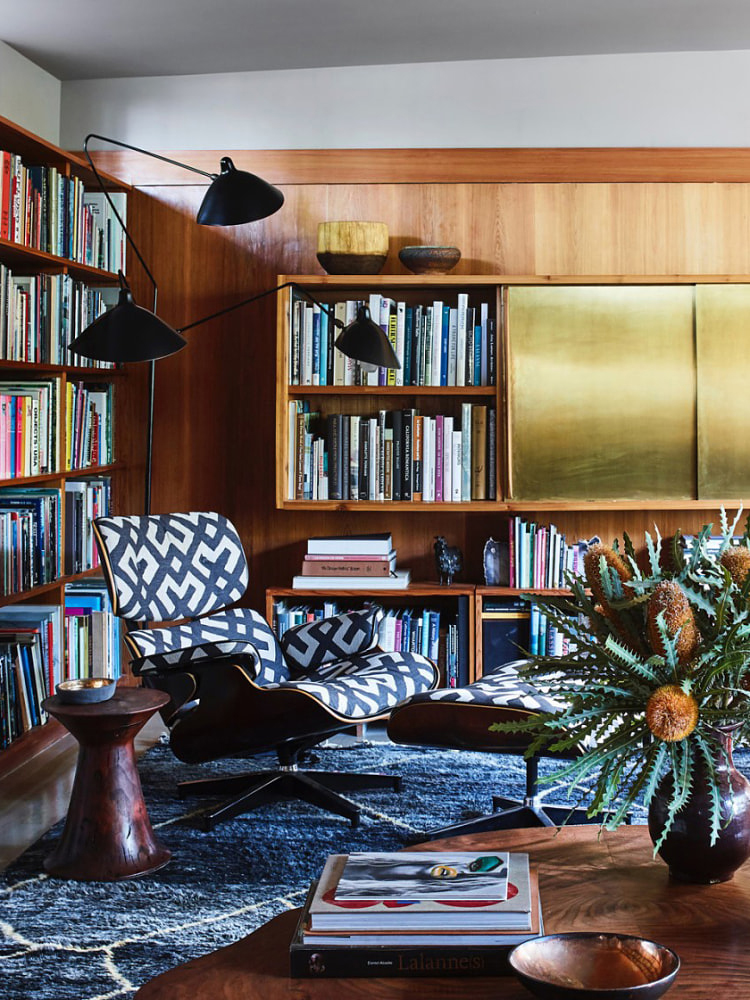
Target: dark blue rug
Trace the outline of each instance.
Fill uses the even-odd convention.
[[[311,879],[318,875],[328,854],[364,850],[394,850],[424,838],[430,830],[491,811],[492,793],[523,797],[524,769],[522,758],[463,752],[426,750],[367,744],[319,750],[321,768],[394,773],[404,777],[403,792],[367,792],[354,795],[362,808],[362,823],[353,830],[348,821],[298,802],[275,803],[203,834],[194,821],[205,800],[180,800],[175,794],[176,781],[216,773],[217,765],[191,767],[178,763],[166,746],[155,746],[140,762],[141,779],[152,822],[173,855],[169,865],[154,874],[123,883],[83,883],[50,878],[44,874],[43,861],[62,830],[60,823],[6,871],[0,895],[0,996],[9,1000],[106,1000],[129,996],[154,975],[241,938],[281,911],[301,905]],[[273,761],[258,759],[252,762],[232,762],[220,767],[238,771],[269,766]],[[738,755],[738,765],[750,764],[750,754]]]

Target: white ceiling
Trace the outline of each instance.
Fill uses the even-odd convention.
[[[279,69],[615,53],[750,49],[750,0],[123,0],[0,0],[0,38],[59,79],[196,74]]]

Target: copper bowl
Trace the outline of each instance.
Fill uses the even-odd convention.
[[[62,681],[56,685],[56,692],[61,701],[67,704],[90,704],[108,700],[114,695],[116,688],[116,680],[108,677],[95,677]]]
[[[509,957],[510,966],[520,981],[533,995],[548,1000],[651,1000],[664,994],[670,987],[679,969],[680,960],[676,953],[664,946],[649,940],[629,935],[609,933],[581,932],[543,936],[527,941],[513,949]]]
[[[446,273],[454,268],[460,259],[461,253],[458,248],[449,246],[406,246],[401,248],[398,255],[400,260],[408,269],[417,274]]]

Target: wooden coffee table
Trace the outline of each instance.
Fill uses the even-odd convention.
[[[135,877],[160,868],[170,860],[171,853],[154,834],[143,798],[135,757],[134,738],[150,718],[170,700],[165,692],[143,688],[118,688],[110,700],[92,704],[66,704],[56,695],[44,700],[44,708],[66,727],[79,743],[78,761],[65,826],[59,842],[44,863],[46,870],[55,877],[83,880],[117,880]]]
[[[652,858],[652,846],[645,826],[626,826],[600,837],[597,826],[575,826],[557,832],[555,828],[513,830],[446,839],[409,849],[506,850],[527,851],[540,871],[540,890],[547,932],[590,930],[631,933],[655,940],[676,950],[683,964],[668,997],[683,1000],[706,1000],[711,997],[746,997],[750,988],[750,862],[738,871],[732,881],[709,887],[670,882],[665,864]],[[244,939],[158,976],[139,990],[135,1000],[359,1000],[390,1000],[414,996],[424,1000],[470,997],[474,1000],[528,1000],[529,995],[514,978],[296,979],[288,978],[288,947],[299,912],[291,911],[278,916]]]

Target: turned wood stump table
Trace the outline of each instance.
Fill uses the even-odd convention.
[[[165,692],[141,688],[118,688],[110,700],[91,704],[66,704],[56,695],[43,702],[46,710],[68,729],[79,743],[78,760],[64,830],[58,844],[43,864],[47,872],[56,877],[92,881],[111,881],[135,877],[160,868],[170,860],[171,853],[154,834],[144,801],[135,757],[134,738],[150,718],[169,701]]]
[[[600,837],[597,825],[556,828],[523,829],[458,837],[412,846],[409,850],[507,850],[528,852],[532,863],[538,866],[546,933],[588,930],[630,933],[651,939],[673,948],[681,958],[681,969],[667,996],[671,1000],[708,1000],[712,997],[750,997],[750,862],[742,866],[731,881],[711,886],[682,884],[670,880],[666,864],[652,856],[652,845],[645,826],[626,826]],[[235,943],[159,975],[139,989],[134,1000],[397,1000],[465,1000],[528,1000],[530,994],[512,977],[289,979],[288,947],[300,911],[281,913],[253,933]]]

